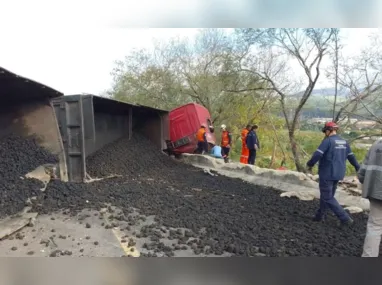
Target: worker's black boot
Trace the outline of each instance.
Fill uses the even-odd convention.
[[[321,216],[316,214],[312,219],[313,222],[324,222],[325,220],[325,216]]]
[[[348,220],[340,223],[340,227],[343,228],[348,228],[352,226],[354,224],[354,220],[350,218]]]
[[[324,222],[324,218],[315,216],[312,218],[313,223],[314,222]]]

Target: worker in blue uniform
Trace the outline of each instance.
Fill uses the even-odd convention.
[[[256,132],[257,132],[258,127],[257,125],[253,125],[251,128],[251,129],[246,138],[246,141],[247,147],[249,150],[248,164],[251,165],[255,165],[256,155],[258,149],[260,149],[260,143]]]
[[[321,131],[326,134],[324,139],[309,161],[307,162],[308,170],[311,171],[312,167],[319,161],[319,168],[318,172],[319,176],[320,202],[320,206],[316,214],[313,219],[313,221],[323,221],[325,218],[327,209],[331,209],[341,222],[341,225],[348,226],[354,223],[353,221],[347,212],[343,209],[334,196],[337,188],[338,182],[344,178],[346,171],[346,159],[354,166],[357,172],[360,167],[355,157],[350,148],[349,144],[337,134],[338,126],[335,122],[327,122]]]

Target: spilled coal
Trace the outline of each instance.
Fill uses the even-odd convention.
[[[34,203],[33,210],[43,214],[66,208],[68,214],[74,214],[85,208],[101,209],[105,207],[105,203],[109,203],[123,210],[124,214],[120,219],[128,217],[132,207],[138,209],[141,215],[155,215],[158,224],[143,228],[136,236],[151,237],[152,243],[144,246],[152,249],[166,251],[166,256],[172,256],[172,251],[178,248],[192,248],[197,255],[201,253],[221,255],[226,251],[235,256],[360,256],[364,238],[367,216],[363,214],[352,215],[355,221],[353,228],[338,229],[335,217],[330,217],[326,223],[312,223],[311,218],[318,206],[318,201],[301,201],[296,199],[280,198],[278,191],[249,184],[242,181],[221,176],[212,177],[201,170],[174,160],[159,151],[148,141],[140,136],[134,136],[132,140],[122,139],[103,148],[87,160],[88,173],[94,178],[116,174],[123,176],[86,184],[82,183],[65,183],[58,181],[52,181],[45,192],[40,193]],[[171,239],[178,239],[177,244],[173,248],[165,246],[159,240],[163,232],[169,233]],[[172,228],[188,228],[186,232],[170,230]],[[127,219],[131,225],[139,221]]]
[[[24,208],[26,200],[31,197],[41,194],[42,183],[40,181],[33,179],[27,179],[23,176],[43,164],[50,163],[54,163],[58,160],[47,151],[39,146],[35,138],[22,138],[16,135],[10,135],[0,138],[0,217],[16,214]]]

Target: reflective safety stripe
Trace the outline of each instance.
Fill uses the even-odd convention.
[[[376,165],[361,165],[361,169],[364,169],[368,171],[381,171],[382,173],[382,166]]]
[[[319,149],[316,150],[316,151],[322,154],[324,154],[324,152]]]
[[[335,149],[346,149],[346,146],[342,145],[339,145],[335,146]]]
[[[240,159],[240,163],[244,164],[248,164],[248,158],[250,157],[243,155],[241,155]]]
[[[353,155],[355,154],[352,152],[348,154],[348,156]]]

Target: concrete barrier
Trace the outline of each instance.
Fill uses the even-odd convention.
[[[218,159],[208,156],[189,154],[184,154],[183,157],[184,161],[193,165],[203,167],[210,167],[216,169],[238,173],[257,176],[271,180],[283,182],[283,183],[294,184],[310,188],[318,188],[318,183],[309,178],[308,176],[303,173],[292,171],[285,170],[284,171],[262,168],[255,166],[238,163],[224,163],[224,160]]]

